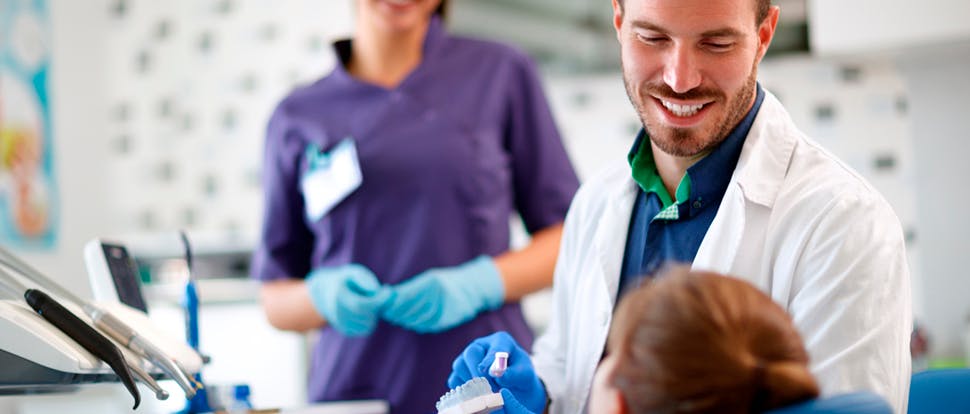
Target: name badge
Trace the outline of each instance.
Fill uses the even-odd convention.
[[[318,146],[310,143],[306,148],[307,170],[301,178],[300,184],[304,199],[306,216],[312,221],[317,221],[323,217],[334,207],[359,187],[362,182],[362,176],[355,144],[351,138],[346,138],[341,141],[328,152],[321,152]]]

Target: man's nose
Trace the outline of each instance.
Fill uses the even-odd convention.
[[[666,61],[663,76],[664,82],[674,91],[678,93],[684,93],[700,85],[702,80],[700,72],[697,66],[696,57],[690,47],[685,45],[674,45],[669,51]]]

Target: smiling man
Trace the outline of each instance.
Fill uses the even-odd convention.
[[[757,83],[757,68],[773,37],[780,11],[766,0],[612,0],[627,93],[643,125],[626,160],[585,182],[569,209],[555,275],[553,317],[547,331],[535,344],[533,358],[515,358],[517,346],[506,334],[477,339],[458,359],[448,384],[456,384],[489,363],[496,351],[513,351],[508,375],[493,380],[510,398],[531,412],[579,413],[585,410],[595,369],[601,360],[615,302],[669,262],[691,263],[693,268],[738,276],[756,285],[790,313],[803,338],[823,395],[868,390],[883,396],[899,412],[905,412],[910,373],[909,336],[912,321],[909,274],[900,222],[886,201],[861,177],[799,131],[777,99]]]

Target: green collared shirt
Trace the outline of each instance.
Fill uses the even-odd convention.
[[[647,195],[654,193],[658,196],[662,204],[660,211],[654,216],[653,220],[679,220],[678,204],[684,203],[690,198],[691,182],[690,174],[686,172],[678,185],[675,193],[677,202],[671,198],[663,183],[656,166],[652,152],[652,146],[649,139],[642,139],[636,151],[631,151],[628,155],[628,161],[632,169],[633,178]]]

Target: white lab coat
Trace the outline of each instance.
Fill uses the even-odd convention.
[[[764,291],[791,314],[811,356],[811,369],[820,383],[823,395],[869,389],[886,398],[898,413],[906,410],[911,369],[909,341],[912,325],[910,280],[900,222],[886,201],[862,178],[796,129],[784,107],[768,92],[747,137],[739,161],[719,209],[696,255],[692,268],[723,273],[746,279]],[[568,214],[554,279],[554,308],[549,327],[534,345],[534,363],[549,392],[552,413],[584,413],[594,373],[602,354],[614,308],[628,228],[637,189],[628,165],[621,163],[586,182],[575,197]]]

